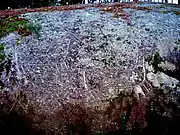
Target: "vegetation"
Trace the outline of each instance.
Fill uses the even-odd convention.
[[[12,32],[17,31],[18,31],[19,34],[26,34],[24,33],[28,34],[29,31],[26,30],[25,32],[25,29],[27,26],[28,21],[24,19],[10,17],[10,18],[3,19],[2,24],[1,22],[0,33],[0,38]]]
[[[0,38],[1,38],[6,35],[12,32],[17,31],[18,33],[19,34],[23,36],[27,36],[33,34],[31,33],[35,33],[37,37],[38,36],[40,35],[38,33],[40,29],[40,26],[29,23],[30,22],[26,19],[17,17],[9,17],[7,18],[6,18],[1,21],[0,34]]]
[[[39,38],[39,30],[42,28],[38,25],[36,25],[29,23],[30,22],[26,19],[17,17],[9,17],[7,18],[1,18],[0,25],[0,38],[4,37],[5,36],[12,32],[16,31],[22,36],[27,36],[32,34],[33,32],[35,36],[35,37]],[[7,55],[5,53],[5,44],[0,44],[0,77],[4,71],[5,72],[7,77],[9,73],[11,65],[11,54]],[[2,80],[0,80],[0,88],[2,89],[4,86],[4,84]],[[17,44],[18,46],[18,41]]]
[[[160,13],[165,14],[171,13],[171,12],[175,14],[176,15],[180,15],[180,11],[174,10],[170,11],[160,11]]]
[[[180,15],[180,11],[173,11],[174,14],[179,15]]]
[[[4,44],[0,44],[0,63],[2,63],[5,59],[6,55],[4,53],[4,48],[5,48]]]
[[[158,66],[158,64],[160,64],[163,60],[160,55],[159,52],[156,52],[156,53],[148,58],[147,58],[146,62],[147,60],[148,64],[152,65],[156,73],[159,69]]]
[[[165,8],[167,6],[164,4],[158,7],[156,8]]]
[[[160,11],[161,14],[168,14],[170,12],[168,11]]]
[[[18,135],[27,135],[34,134],[32,131],[33,127],[32,125],[33,123],[31,119],[30,118],[32,110],[32,107],[28,103],[25,95],[22,91],[18,92],[13,95],[11,95],[6,91],[2,92],[0,92],[0,126],[1,134],[6,135],[13,135],[11,134]],[[37,132],[36,134],[38,134]]]
[[[4,44],[0,44],[0,77],[4,71],[6,72],[6,76],[9,74],[11,65],[11,56],[10,55],[6,55],[4,49],[5,51],[5,45]],[[0,89],[4,88],[4,84],[2,80],[0,80]]]

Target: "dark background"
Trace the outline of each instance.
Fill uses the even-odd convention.
[[[32,0],[1,0],[0,7],[2,9],[7,9],[7,7],[16,8],[20,7],[21,6],[26,6],[30,5],[31,7],[32,3]]]
[[[38,7],[47,6],[55,4],[56,0],[0,0],[0,9],[8,9],[6,8],[10,7],[14,9],[15,8],[19,8],[30,7],[28,6],[33,7]],[[67,1],[70,4],[75,4],[82,3],[82,0],[61,0],[60,4],[62,5],[66,4]]]
[[[15,8],[19,8],[30,7],[28,6],[33,7],[39,7],[53,5],[55,4],[56,0],[0,0],[0,9],[8,9],[6,8],[10,7],[14,9]],[[60,4],[63,5],[67,4],[65,3],[68,2],[70,4],[76,4],[84,2],[84,0],[61,0]],[[163,0],[161,1],[167,2],[167,0]],[[180,4],[180,0],[178,0],[179,5]],[[119,0],[114,0],[115,2]],[[91,0],[89,1],[93,1],[95,0]],[[133,1],[137,1],[139,0],[135,0]],[[152,0],[148,0],[150,1]]]

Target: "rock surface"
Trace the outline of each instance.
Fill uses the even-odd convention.
[[[155,7],[155,4],[150,5],[142,4],[139,6],[152,6],[154,9],[151,11],[131,9],[124,9],[130,15],[131,25],[121,18],[113,18],[113,13],[107,13],[96,8],[90,8],[78,10],[66,11],[40,12],[27,13],[20,16],[26,18],[32,22],[41,25],[40,37],[38,39],[31,36],[21,39],[17,33],[13,33],[1,39],[0,43],[5,43],[7,47],[6,53],[13,53],[13,66],[10,78],[15,77],[17,81],[15,86],[11,81],[11,79],[5,81],[7,86],[15,91],[18,90],[23,89],[27,95],[28,100],[35,105],[39,106],[39,110],[50,114],[65,104],[82,101],[87,106],[96,106],[100,107],[107,100],[116,97],[120,91],[132,91],[133,86],[140,83],[143,79],[143,57],[147,57],[158,51],[162,57],[167,56],[169,48],[180,46],[174,42],[180,39],[180,16],[171,13],[165,14],[160,13],[161,8]],[[159,87],[162,82],[167,86],[174,88],[178,81],[162,73],[155,74],[151,72],[147,74],[147,78],[155,86]],[[20,40],[20,44],[17,46],[17,40]],[[168,7],[163,9],[165,10],[169,9]]]
[[[151,72],[152,73],[148,73],[147,75],[147,79],[151,82],[152,82],[153,86],[163,89],[170,88],[172,90],[176,87],[179,82],[177,79],[170,77],[167,75],[161,72],[158,72],[155,74]]]

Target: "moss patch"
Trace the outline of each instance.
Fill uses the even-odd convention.
[[[32,34],[32,32],[35,32],[37,35],[38,30],[40,30],[40,27],[37,27],[37,26],[30,23],[29,22],[27,19],[16,17],[7,17],[9,18],[2,19],[0,23],[1,27],[0,28],[0,38],[1,38],[12,32],[17,31],[18,33],[19,34],[23,36],[27,36]]]

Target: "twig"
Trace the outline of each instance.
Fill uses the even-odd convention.
[[[12,109],[13,110],[15,105],[16,105],[18,101],[14,102],[9,112],[8,111],[8,115],[11,111],[12,113]]]
[[[148,93],[149,91],[149,90],[145,85],[143,82],[144,85],[143,86]]]
[[[24,107],[24,105],[20,101],[23,101],[25,99],[20,96],[20,95],[15,95],[15,97],[16,99],[15,99],[15,102],[12,104],[12,106],[9,112],[8,112],[8,114],[11,113],[12,111],[15,108],[15,105],[17,105],[18,103],[19,107],[21,107],[25,113],[27,113],[27,108],[26,107]],[[18,98],[18,97],[20,97]],[[19,99],[20,98],[20,99]]]
[[[27,111],[27,108],[23,107],[23,106],[18,100],[18,103],[25,113],[27,113],[26,109]]]

